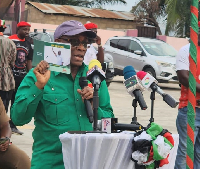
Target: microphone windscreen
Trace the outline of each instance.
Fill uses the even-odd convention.
[[[145,77],[147,73],[143,71],[139,71],[138,73],[137,71],[137,77],[141,80]]]
[[[128,79],[133,76],[136,75],[135,69],[131,66],[126,66],[123,70],[124,79],[126,79],[124,80]]]
[[[89,70],[95,66],[95,65],[99,67],[101,70],[102,68],[101,64],[98,60],[94,59],[90,61],[89,66],[88,65]]]

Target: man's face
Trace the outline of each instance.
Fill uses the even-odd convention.
[[[61,37],[60,38],[55,40],[57,42],[67,43],[71,43],[71,56],[70,65],[76,67],[80,67],[82,65],[87,48],[88,39],[86,35],[82,33],[82,34],[71,36],[67,36],[65,35]]]
[[[19,27],[18,32],[18,33],[20,36],[20,37],[24,38],[29,36],[30,28],[31,27]]]
[[[25,53],[23,52],[19,52],[18,57],[18,61],[20,64],[24,63],[25,59]]]
[[[61,51],[58,51],[58,55],[61,55]]]

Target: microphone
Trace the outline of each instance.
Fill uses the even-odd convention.
[[[164,91],[156,84],[158,83],[156,79],[148,73],[143,71],[139,71],[138,73],[137,71],[137,75],[139,79],[140,79],[143,86],[147,89],[149,89],[149,88],[156,92],[162,96],[164,101],[171,107],[174,108],[178,105],[179,101],[178,103],[173,97],[168,94],[164,93]]]
[[[142,85],[140,84],[138,79],[136,75],[136,73],[133,67],[131,66],[126,66],[123,71],[125,81],[124,82],[126,88],[128,92],[133,98],[133,95],[138,102],[142,110],[146,110],[147,108],[146,101],[145,103],[142,93],[140,92],[145,90],[144,89]]]
[[[91,104],[89,100],[85,99],[84,98],[84,103],[86,108],[87,116],[89,120],[90,123],[93,123],[93,112]],[[88,82],[86,77],[80,77],[79,80],[79,84],[81,88],[82,89],[87,86],[88,86]]]
[[[98,90],[100,87],[101,82],[104,80],[105,80],[105,73],[102,69],[101,63],[98,60],[94,59],[92,60],[91,60],[88,67],[89,67],[89,71],[87,73],[87,79],[92,83],[95,90]]]
[[[123,130],[135,131],[140,130],[144,128],[142,125],[138,124],[128,124],[118,123],[118,118],[105,118],[101,119],[101,122],[98,127],[103,131],[109,133],[114,133],[119,132],[118,130],[124,131]]]
[[[93,123],[93,112],[91,104],[89,100],[85,99],[84,98],[85,109],[86,107],[87,116],[89,120],[90,123]],[[82,89],[87,86],[88,86],[88,82],[86,77],[80,77],[79,80],[79,84],[81,88]]]

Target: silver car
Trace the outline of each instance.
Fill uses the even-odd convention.
[[[47,32],[46,29],[43,29],[43,32],[38,32],[36,28],[33,33],[32,31],[29,35],[29,38],[33,39],[32,40],[36,39],[34,40],[38,40],[48,42],[54,42],[54,32]],[[32,45],[33,50],[34,48],[33,41],[31,42]]]
[[[107,58],[113,62],[115,75],[123,76],[123,68],[129,65],[132,65],[136,71],[145,71],[149,73],[156,78],[159,82],[164,83],[169,82],[178,83],[177,75],[175,68],[176,58],[177,51],[171,46],[165,42],[160,40],[147,38],[137,37],[113,37],[108,40],[104,46],[104,53]]]

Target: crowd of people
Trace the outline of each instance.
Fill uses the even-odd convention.
[[[93,88],[87,86],[81,89],[79,85],[79,78],[86,76],[88,69],[88,65],[92,59],[96,59],[103,63],[104,61],[104,55],[100,37],[97,34],[97,25],[93,23],[88,23],[84,24],[73,20],[64,22],[57,27],[54,34],[54,38],[55,42],[64,43],[71,43],[70,74],[65,74],[48,70],[49,65],[46,61],[42,61],[34,68],[32,68],[33,50],[29,41],[26,39],[29,35],[31,25],[26,22],[19,22],[17,25],[17,34],[13,35],[8,38],[4,37],[3,33],[6,27],[4,21],[0,19],[0,114],[0,169],[12,169],[16,168],[21,169],[36,169],[40,168],[47,169],[51,168],[58,169],[64,169],[61,143],[58,136],[67,131],[92,131],[92,124],[88,121],[86,110],[83,99],[88,99],[93,106]],[[177,56],[177,73],[181,87],[181,93],[178,116],[177,117],[177,128],[179,135],[179,144],[175,166],[175,169],[182,169],[186,167],[187,117],[187,112],[189,76],[189,45],[182,47]],[[14,133],[23,135],[23,132],[19,131],[16,126],[21,126],[30,122],[34,118],[35,128],[32,135],[34,140],[32,158],[31,163],[29,158],[25,153],[10,142],[11,134]],[[112,106],[111,107],[109,93],[104,80],[99,91],[99,98],[98,119],[114,117]],[[200,141],[199,132],[200,94],[200,80],[197,78],[197,97],[195,129],[194,169],[200,169]],[[61,52],[55,55],[60,57],[59,64],[62,65]],[[11,101],[10,119],[7,114]],[[94,48],[93,43],[97,43],[98,51]],[[199,77],[200,73],[198,68],[197,75]]]

